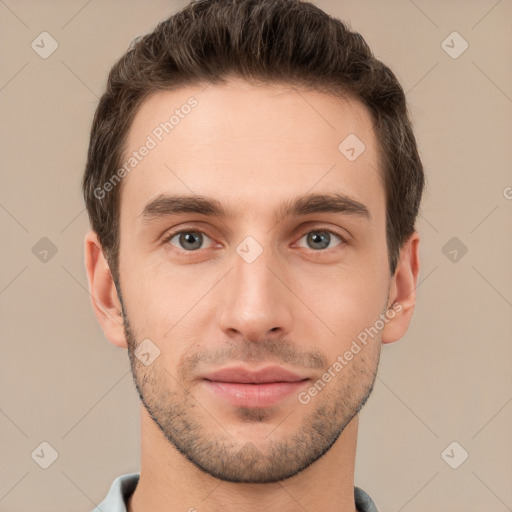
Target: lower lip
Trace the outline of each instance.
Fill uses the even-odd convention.
[[[293,382],[277,382],[257,384],[251,384],[223,382],[204,380],[207,386],[216,394],[233,405],[240,406],[259,408],[270,406],[299,391],[306,383],[309,379]]]

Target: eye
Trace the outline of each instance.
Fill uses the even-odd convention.
[[[320,250],[337,246],[344,242],[344,239],[339,235],[327,230],[315,230],[310,232],[299,239],[301,240],[305,239],[307,246],[305,247],[315,250]],[[331,246],[331,242],[338,242],[333,244]],[[299,246],[304,247],[304,245],[299,244]]]
[[[189,251],[195,251],[201,249],[205,240],[206,239],[211,241],[210,237],[200,231],[191,231],[183,231],[171,234],[167,237],[166,241],[179,249],[183,249],[188,252]]]
[[[204,248],[204,244],[208,242],[214,241],[202,231],[194,230],[182,230],[182,231],[171,233],[166,237],[165,242],[187,252],[192,252]],[[311,231],[300,237],[298,245],[304,247],[317,251],[335,247],[345,242],[344,238],[337,234],[329,230],[320,229]],[[301,243],[305,239],[305,244]]]

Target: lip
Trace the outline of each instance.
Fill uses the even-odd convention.
[[[278,366],[268,366],[255,371],[251,371],[243,367],[240,366],[236,367],[225,368],[205,375],[202,378],[212,381],[233,383],[256,384],[284,382],[298,382],[306,379],[307,377],[301,376],[283,368]]]
[[[253,371],[240,367],[225,368],[208,374],[202,377],[202,381],[211,393],[234,406],[261,408],[271,406],[297,392],[310,379],[277,366],[272,366]]]

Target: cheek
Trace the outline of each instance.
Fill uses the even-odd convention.
[[[169,361],[198,340],[206,320],[210,318],[209,314],[213,311],[208,293],[219,279],[217,273],[205,268],[193,270],[192,266],[174,266],[164,259],[140,261],[132,257],[131,266],[125,265],[121,272],[123,296],[129,320],[138,342],[147,337],[155,341],[164,355],[173,356]]]
[[[387,294],[386,280],[381,272],[367,266],[360,269],[338,269],[321,277],[317,272],[314,278],[302,284],[301,288],[304,301],[311,309],[316,317],[321,322],[312,322],[325,332],[324,349],[328,357],[335,358],[346,350],[362,331],[374,325],[385,305]],[[308,330],[307,325],[302,326]],[[307,323],[304,318],[302,322]]]

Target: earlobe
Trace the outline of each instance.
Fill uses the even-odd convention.
[[[123,348],[127,347],[126,339],[125,337],[121,307],[114,281],[97,235],[93,230],[87,233],[84,242],[84,256],[91,300],[94,312],[107,339],[116,346]]]
[[[391,343],[397,341],[403,337],[407,331],[411,321],[416,301],[416,290],[420,264],[419,259],[419,234],[415,231],[404,244],[400,252],[400,260],[390,285],[388,310],[385,315],[388,319],[383,329],[382,336],[382,343]]]

